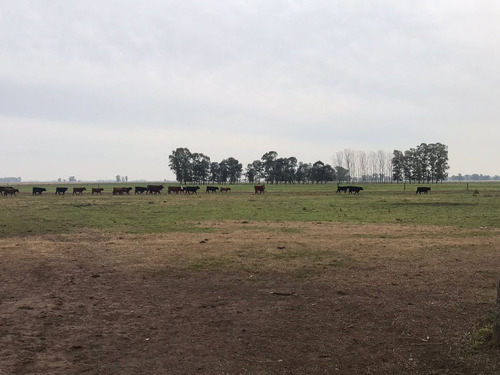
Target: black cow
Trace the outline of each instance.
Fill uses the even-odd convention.
[[[349,190],[350,186],[338,186],[336,193],[344,192],[345,193]]]
[[[218,193],[216,192],[220,189],[218,187],[214,186],[207,186],[206,189],[206,193]]]
[[[349,190],[348,188],[349,194],[359,194],[360,191],[365,190],[361,187],[353,186],[349,186]]]
[[[56,187],[56,191],[55,194],[58,195],[65,195],[65,192],[69,189],[66,187]]]
[[[417,187],[416,194],[420,194],[422,193],[427,194],[431,189],[431,187]]]
[[[190,195],[195,194],[197,194],[197,190],[201,189],[200,188],[199,186],[186,186],[188,187],[184,187],[184,192]]]
[[[135,194],[143,194],[143,193],[148,191],[147,187],[140,187],[136,186],[135,189]]]
[[[0,195],[3,195],[6,188],[7,189],[13,189],[13,187],[11,186],[7,187],[3,186],[0,186]]]
[[[47,190],[45,188],[33,187],[32,190],[32,195],[41,195],[42,193],[43,192]]]

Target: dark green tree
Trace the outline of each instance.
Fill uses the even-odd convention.
[[[274,183],[276,176],[276,163],[277,155],[278,155],[276,151],[270,151],[266,153],[261,157],[263,172],[263,177],[267,183]]]
[[[202,153],[191,153],[191,160],[192,178],[193,182],[198,183],[202,183],[202,184],[206,183],[209,179],[210,173],[210,158]]]
[[[169,166],[176,176],[176,180],[180,183],[186,183],[192,181],[192,166],[191,161],[192,155],[188,148],[177,148],[169,157]]]
[[[233,184],[239,181],[241,177],[242,171],[242,164],[236,159],[232,157],[223,160],[222,162],[226,165],[227,169],[227,179],[229,183]]]
[[[392,177],[393,181],[399,182],[403,181],[404,177],[404,169],[405,161],[403,152],[398,150],[394,150],[393,152],[392,165]]]
[[[305,183],[310,181],[311,179],[311,171],[312,167],[310,163],[307,163],[299,162],[296,172],[296,180],[300,183]]]
[[[246,170],[245,175],[249,183],[255,183],[261,177],[262,173],[262,163],[260,160],[256,160],[250,164],[248,164]]]

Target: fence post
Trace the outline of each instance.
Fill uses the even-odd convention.
[[[497,284],[497,294],[495,310],[495,318],[492,337],[495,345],[500,345],[500,280]]]

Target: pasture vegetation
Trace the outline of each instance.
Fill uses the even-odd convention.
[[[361,223],[393,223],[421,225],[453,226],[467,228],[498,228],[500,224],[498,213],[500,209],[500,183],[478,183],[467,186],[467,184],[432,184],[432,191],[426,195],[415,195],[416,185],[406,185],[406,192],[402,184],[376,184],[364,185],[365,190],[358,195],[335,193],[335,184],[323,184],[267,185],[265,195],[255,195],[251,185],[231,185],[232,192],[227,193],[205,194],[203,185],[197,195],[169,195],[165,192],[160,195],[136,195],[112,196],[111,191],[116,184],[99,185],[106,190],[100,195],[91,195],[90,190],[98,185],[84,184],[88,190],[81,196],[73,196],[69,190],[65,196],[54,196],[55,185],[36,185],[48,188],[41,196],[31,196],[32,185],[15,186],[22,192],[16,197],[0,197],[2,219],[0,225],[0,236],[25,235],[51,232],[64,233],[80,228],[99,228],[104,230],[133,233],[191,232],[210,231],[210,229],[195,224],[208,221],[245,221],[249,222],[282,221]],[[480,194],[473,194],[476,189]]]
[[[4,293],[2,305],[6,313],[4,336],[10,355],[10,368],[42,373],[48,365],[36,356],[43,347],[51,367],[55,358],[74,355],[68,363],[95,371],[94,357],[113,346],[125,327],[133,328],[116,353],[137,360],[137,369],[147,367],[143,354],[151,354],[150,367],[163,363],[193,374],[200,368],[185,369],[186,363],[196,363],[195,357],[203,358],[205,369],[220,368],[220,358],[227,360],[227,372],[236,373],[247,366],[249,373],[307,373],[315,365],[320,373],[329,373],[338,365],[335,358],[346,358],[342,366],[355,369],[344,373],[393,373],[415,374],[448,373],[465,374],[478,367],[478,373],[495,374],[500,365],[497,349],[490,345],[495,286],[499,276],[498,239],[500,223],[500,183],[456,184],[435,184],[428,195],[415,195],[416,185],[365,185],[359,196],[336,192],[336,184],[292,185],[267,185],[264,195],[255,195],[251,185],[232,185],[229,193],[206,194],[203,185],[196,195],[111,195],[114,184],[105,184],[102,195],[91,195],[91,183],[83,195],[55,196],[55,185],[47,185],[42,196],[31,196],[32,185],[15,186],[22,192],[16,197],[0,197],[0,231]],[[192,359],[181,364],[176,356],[164,356],[166,342],[185,347],[182,357],[192,352]],[[22,367],[18,354],[28,350],[37,360]],[[117,360],[100,359],[100,369],[115,368]],[[26,349],[26,337],[37,339],[40,335],[45,340]],[[192,343],[212,338],[213,343],[193,349]],[[198,350],[218,344],[216,355]],[[296,361],[298,345],[306,354]],[[18,331],[23,332],[18,341],[9,334]],[[239,340],[227,342],[228,332]],[[83,332],[76,342],[73,337],[75,332]],[[295,334],[301,345],[290,339]],[[149,350],[144,352],[145,336]],[[107,332],[98,337],[93,332]]]

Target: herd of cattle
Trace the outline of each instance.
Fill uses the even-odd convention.
[[[200,190],[200,186],[167,186],[167,194],[186,194],[190,195],[195,194]],[[147,187],[136,186],[134,189],[135,194],[148,194],[152,195],[161,194],[161,192],[165,187],[162,185],[147,185]],[[364,189],[362,187],[354,186],[340,186],[339,184],[336,193],[360,194],[358,193]],[[133,188],[131,187],[114,187],[112,191],[112,195],[129,195]],[[12,187],[4,187],[0,186],[0,195],[9,196],[14,196],[20,191]],[[232,189],[228,187],[206,186],[206,193],[217,193],[217,191],[226,193]],[[84,187],[73,187],[72,194],[75,195],[82,195],[87,189]],[[265,194],[265,185],[256,185],[254,188],[255,194]],[[45,188],[37,187],[33,187],[32,191],[32,195],[40,195],[47,190]],[[417,187],[416,194],[426,194],[432,189],[429,187]],[[68,187],[56,187],[55,195],[64,195],[68,189]],[[105,190],[102,188],[92,188],[91,193],[93,194],[100,194]]]
[[[135,194],[149,194],[153,195],[160,194],[165,187],[162,185],[149,185],[146,187],[137,186],[133,189],[132,187],[114,187],[112,191],[112,195],[129,195],[132,190],[134,190]],[[187,195],[197,194],[197,191],[201,188],[198,186],[167,186],[167,194],[189,194]],[[4,187],[0,186],[0,195],[9,196],[14,196],[20,191],[12,187]],[[215,193],[218,191],[226,193],[232,189],[228,187],[206,186],[206,193]],[[83,192],[87,190],[85,187],[73,187],[72,192],[73,195],[83,195]],[[32,191],[32,195],[42,195],[43,192],[46,192],[46,188],[38,187],[33,187]],[[56,187],[55,195],[65,195],[69,187]],[[91,194],[100,194],[105,190],[102,188],[91,188]],[[256,189],[256,194],[258,187],[260,193],[264,192],[264,186],[258,186]]]

